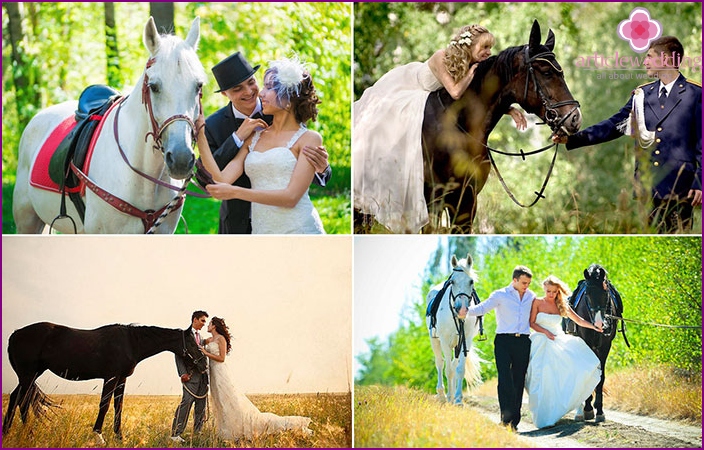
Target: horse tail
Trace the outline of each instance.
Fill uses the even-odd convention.
[[[20,391],[20,396],[19,405],[28,404],[37,417],[41,418],[45,417],[49,408],[58,407],[39,387],[36,383],[36,373],[27,387],[26,379],[20,375],[24,372],[22,366],[21,355],[25,354],[20,346],[24,338],[21,333],[24,329],[13,331],[8,341],[8,358],[11,365],[18,377],[21,389],[27,389],[24,392]]]
[[[481,363],[484,362],[477,352],[475,345],[470,345],[465,360],[465,380],[466,380],[468,389],[472,389],[479,386],[482,382],[481,373]]]

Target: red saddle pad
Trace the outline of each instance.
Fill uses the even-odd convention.
[[[37,156],[30,175],[30,184],[35,187],[42,189],[60,193],[60,189],[57,183],[50,178],[48,169],[50,160],[61,141],[74,129],[77,123],[73,114],[62,122],[52,131],[50,135],[44,143]],[[90,142],[86,157],[84,167],[81,169],[86,173],[88,173],[96,141],[100,134],[106,117],[108,116],[114,107],[118,105],[121,101],[116,101],[105,113],[95,130]],[[72,188],[68,188],[66,192],[73,193],[80,192],[82,196],[85,191],[85,186],[82,182],[79,186]]]

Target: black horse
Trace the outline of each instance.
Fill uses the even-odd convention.
[[[108,325],[92,330],[80,330],[46,322],[39,322],[13,332],[9,339],[8,350],[9,361],[19,380],[19,384],[10,395],[9,405],[3,421],[3,433],[8,433],[13,420],[15,409],[19,405],[22,421],[26,423],[30,406],[38,416],[52,403],[36,384],[36,379],[47,370],[65,379],[74,381],[100,378],[104,380],[98,415],[93,430],[102,442],[102,426],[112,397],[114,397],[114,431],[117,438],[121,440],[121,417],[123,396],[127,377],[131,375],[140,361],[167,350],[182,356],[191,369],[203,372],[208,368],[206,358],[199,349],[192,334],[180,329],[169,329],[150,326]]]
[[[548,124],[554,133],[568,135],[579,130],[582,121],[578,102],[573,98],[565,82],[562,69],[554,55],[555,35],[549,31],[545,44],[541,44],[541,31],[537,20],[533,23],[528,44],[509,48],[478,64],[473,80],[461,98],[455,101],[445,89],[430,93],[426,103],[422,133],[424,160],[425,198],[431,217],[440,217],[447,207],[452,232],[471,233],[476,210],[477,196],[485,185],[491,168],[491,160],[487,144],[488,136],[513,103],[518,103],[526,111],[536,115]]]
[[[595,325],[602,324],[603,333],[578,326],[570,321],[565,323],[565,332],[579,336],[588,345],[599,359],[601,366],[601,376],[600,381],[595,390],[595,396],[590,395],[584,404],[583,419],[579,410],[575,420],[593,419],[600,423],[605,420],[603,409],[603,387],[605,379],[605,366],[614,339],[617,333],[617,327],[623,313],[623,304],[619,293],[609,280],[607,272],[600,264],[591,264],[584,272],[584,279],[579,282],[570,300],[571,305],[578,315]],[[624,326],[622,321],[621,331],[626,339]],[[596,418],[593,412],[596,407]],[[594,403],[592,408],[592,398]]]

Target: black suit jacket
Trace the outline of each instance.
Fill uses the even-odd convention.
[[[243,119],[235,118],[232,107],[231,102],[208,117],[205,122],[205,134],[215,160],[221,170],[236,156],[240,149],[235,142],[232,135],[243,124]],[[220,210],[219,234],[251,234],[251,226],[250,215],[251,203],[246,201],[236,199],[223,201]],[[249,178],[244,174],[232,184],[250,189],[251,185]],[[323,176],[325,183],[331,177],[331,170],[329,166]],[[260,115],[270,125],[274,117],[266,115]],[[318,178],[314,176],[314,183],[320,184]]]

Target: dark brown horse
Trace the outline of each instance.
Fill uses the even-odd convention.
[[[490,148],[486,145],[489,135],[503,115],[507,113],[512,103],[518,103],[525,110],[540,117],[556,134],[567,135],[579,130],[582,119],[579,104],[572,96],[565,82],[562,69],[554,54],[555,36],[550,29],[545,43],[541,45],[541,31],[538,22],[534,20],[528,44],[509,48],[478,64],[472,82],[461,98],[455,101],[445,89],[431,92],[426,102],[422,131],[422,143],[424,163],[424,194],[431,222],[423,231],[434,232],[441,228],[448,228],[455,233],[471,233],[476,210],[477,196],[486,183],[491,167]],[[355,209],[354,214],[355,233],[368,233],[374,222],[372,216]],[[446,211],[449,224],[440,227],[436,224]],[[522,151],[513,153],[517,156],[526,156]],[[542,197],[542,190],[535,199]]]
[[[619,293],[609,280],[606,270],[600,264],[591,264],[584,272],[584,279],[579,282],[570,300],[571,305],[578,315],[593,324],[603,326],[603,334],[589,328],[585,328],[569,322],[565,323],[566,332],[579,336],[592,350],[599,359],[601,366],[601,378],[595,389],[595,394],[588,397],[582,406],[578,410],[574,420],[595,419],[597,423],[605,420],[603,409],[603,387],[605,379],[605,367],[612,343],[618,331],[618,324],[623,312],[623,303]],[[626,344],[629,345],[625,333],[625,327],[621,320],[621,328]]]
[[[47,370],[65,379],[74,381],[100,378],[104,380],[98,415],[93,430],[102,442],[102,426],[111,400],[114,396],[114,431],[117,438],[121,440],[121,411],[126,378],[131,375],[139,362],[163,351],[169,351],[181,356],[192,369],[203,372],[207,369],[206,359],[199,349],[192,334],[185,330],[160,328],[152,326],[108,325],[92,330],[80,330],[41,321],[13,332],[9,339],[8,350],[9,361],[19,380],[19,384],[10,395],[9,405],[3,421],[3,433],[8,433],[13,420],[15,409],[19,405],[22,421],[26,423],[30,406],[39,415],[51,402],[36,384],[36,379]]]
[[[512,104],[517,103],[527,112],[537,115],[556,133],[567,135],[578,131],[581,124],[581,115],[578,102],[574,100],[565,82],[562,69],[553,52],[556,37],[550,29],[545,43],[541,44],[541,31],[538,22],[534,21],[527,45],[509,48],[478,64],[473,80],[463,96],[455,102],[445,89],[430,93],[426,105],[422,132],[425,173],[425,197],[431,217],[439,217],[446,208],[452,232],[470,233],[476,212],[477,196],[485,185],[491,168],[490,151],[486,144],[490,133]]]

